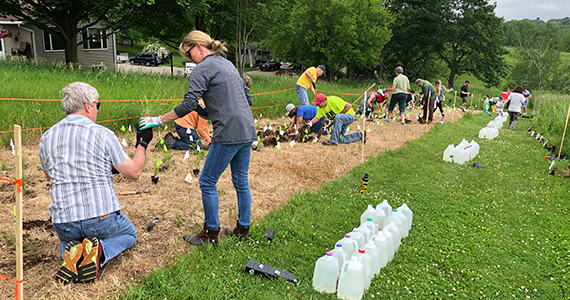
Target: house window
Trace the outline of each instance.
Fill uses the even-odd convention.
[[[82,32],[83,44],[83,50],[95,50],[108,49],[107,42],[107,36],[104,30],[99,28],[89,28]]]
[[[44,49],[46,52],[49,51],[60,51],[65,50],[64,43],[54,36],[53,36],[48,32],[43,30]],[[51,29],[55,31],[58,32],[60,31],[56,28]]]

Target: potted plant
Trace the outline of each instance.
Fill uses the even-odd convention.
[[[193,172],[194,176],[198,176],[200,173],[200,164],[201,160],[205,158],[206,154],[206,151],[204,151],[198,150],[196,159],[194,163],[194,167]]]
[[[158,172],[159,174],[159,168],[162,164],[163,163],[161,159],[159,158],[158,158],[154,166],[154,172],[152,176],[151,177],[152,183],[156,185],[159,179]]]

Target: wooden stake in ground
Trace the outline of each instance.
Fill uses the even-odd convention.
[[[361,144],[362,152],[361,162],[363,163],[364,161],[364,135],[366,131],[365,127],[365,123],[367,118],[366,114],[367,110],[367,104],[368,106],[367,99],[367,91],[365,91],[364,94],[364,102],[365,100],[364,109],[364,115],[362,115],[362,111],[360,115],[365,117],[362,117],[363,121],[361,131],[362,129],[362,139],[363,139]]]
[[[16,224],[15,228],[16,234],[15,238],[16,240],[16,275],[17,299],[23,299],[23,283],[21,282],[23,279],[23,242],[22,233],[23,229],[22,222],[22,204],[23,200],[22,179],[23,177],[21,131],[21,126],[15,124],[14,126],[15,166],[16,173],[15,178],[16,182],[15,187],[16,199],[15,210]]]
[[[454,91],[454,100],[452,109],[452,113],[451,120],[455,120],[452,118],[454,117],[455,107],[456,107],[455,105],[456,101],[457,91]]]
[[[568,120],[570,116],[570,105],[569,107],[565,124],[565,128],[564,130],[562,139],[559,151],[558,158],[560,158],[561,153],[565,137],[566,130],[567,128]]]
[[[352,105],[353,107],[355,103],[361,99],[363,95],[362,94],[359,98],[352,103]],[[372,88],[376,85],[375,84],[374,82],[366,91],[367,92]]]

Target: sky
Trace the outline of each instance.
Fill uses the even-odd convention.
[[[541,20],[547,21],[553,18],[559,19],[566,17],[570,17],[570,0],[489,0],[489,3],[496,3],[497,5],[495,12],[497,16],[502,17],[507,21],[515,19],[517,20],[528,19],[535,19],[539,16]]]

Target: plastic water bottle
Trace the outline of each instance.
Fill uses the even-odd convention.
[[[388,228],[386,225],[382,231],[382,232],[386,239],[389,244],[389,247],[388,258],[387,262],[390,262],[393,258],[394,255],[396,251],[395,245],[396,241],[395,242],[396,238]]]
[[[386,214],[382,208],[377,207],[376,210],[376,215],[377,215],[379,219],[378,226],[378,230],[382,230],[383,228],[383,223],[386,217],[387,217]]]
[[[389,253],[391,249],[390,241],[387,240],[383,232],[379,231],[374,237],[374,243],[378,249],[379,250],[380,258],[380,267],[382,268],[386,266],[389,260]]]
[[[378,230],[378,226],[377,223],[373,222],[373,219],[371,218],[366,218],[368,219],[364,222],[360,224],[362,225],[359,227],[366,226],[371,232],[371,237],[377,234]],[[374,213],[376,213],[376,210],[374,210]],[[370,207],[372,207],[371,205]]]
[[[410,230],[412,225],[413,211],[406,205],[408,204],[404,203],[398,208],[398,211],[401,211],[408,219],[408,227]]]
[[[369,241],[372,236],[372,231],[366,225],[362,225],[358,228],[364,239],[364,244],[365,244]]]
[[[365,173],[364,177],[362,178],[359,190],[362,195],[366,194],[369,179],[368,178],[368,173]]]
[[[368,205],[367,208],[362,214],[360,218],[360,223],[362,224],[366,222],[368,218],[372,218],[372,220],[374,223],[378,223],[379,221],[379,217],[376,213],[376,211],[372,205]]]
[[[400,218],[402,225],[400,228],[400,229],[402,232],[402,238],[403,238],[407,237],[409,233],[408,220],[406,216],[400,211],[396,210],[395,214]]]
[[[364,249],[360,249],[357,253],[353,255],[353,257],[357,257],[362,264],[363,264],[365,271],[364,289],[367,290],[369,288],[373,274],[372,269],[372,258],[370,255],[366,254]]]
[[[452,161],[454,155],[455,149],[455,148],[453,144],[450,144],[444,151],[443,157],[443,161],[450,162]]]
[[[351,238],[351,234],[346,234],[344,238],[340,240],[336,243],[342,245],[343,250],[347,253],[348,257],[350,257],[355,253],[356,253],[359,248],[358,244],[355,240]]]
[[[349,257],[347,252],[345,252],[342,246],[342,244],[336,244],[335,248],[329,252],[332,252],[333,256],[334,257],[338,260],[339,266],[339,274],[340,272],[342,267],[347,260],[348,262]]]
[[[328,251],[325,256],[319,258],[316,263],[313,278],[313,288],[319,292],[332,293],[336,293],[336,287],[337,281],[339,277],[339,271],[338,260],[333,256],[333,252]]]
[[[392,208],[388,203],[386,199],[384,199],[382,203],[378,204],[376,207],[377,209],[380,208],[383,210],[386,216],[386,219],[391,214],[392,210]]]
[[[365,243],[365,239],[364,237],[358,228],[354,228],[352,232],[350,234],[349,232],[351,239],[352,239],[356,241],[358,245],[357,249],[360,249]],[[356,254],[356,251],[355,252]]]
[[[337,297],[340,299],[355,300],[359,300],[363,297],[364,290],[365,272],[363,264],[359,262],[358,257],[353,256],[350,260],[346,262],[343,266],[339,280],[338,285]]]
[[[390,222],[390,223],[387,227],[389,230],[394,236],[394,252],[396,252],[399,250],[399,246],[401,242],[402,235],[402,231],[399,228],[394,222]]]
[[[372,240],[367,243],[366,243],[364,247],[365,253],[371,256],[372,260],[372,276],[374,276],[380,273],[381,265],[380,267],[381,259],[380,250],[376,246],[375,244]]]

